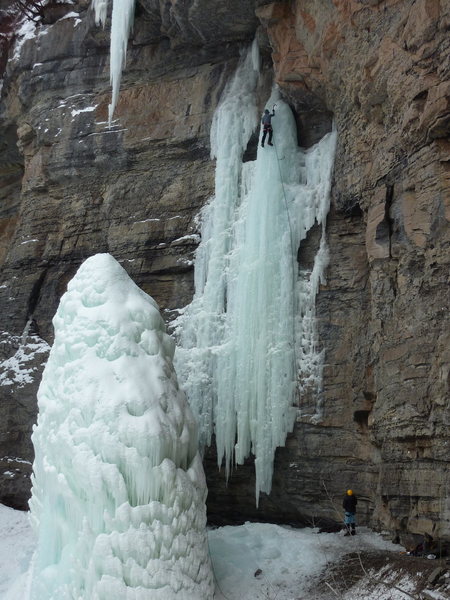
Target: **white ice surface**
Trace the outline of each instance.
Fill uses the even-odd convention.
[[[4,599],[8,590],[21,579],[28,569],[32,555],[34,551],[36,542],[35,537],[30,525],[28,513],[17,511],[0,504],[0,600]],[[15,600],[22,600],[19,594]]]
[[[108,5],[110,0],[92,0],[91,5],[94,12],[95,17],[95,21],[97,25],[101,25],[104,27],[106,23]]]
[[[171,600],[177,596],[187,600],[212,598],[212,577],[206,543],[206,485],[197,445],[197,426],[183,393],[179,388],[172,362],[175,342],[166,334],[164,323],[154,300],[135,285],[121,266],[109,254],[99,254],[86,260],[69,283],[54,319],[55,338],[38,393],[39,417],[32,437],[35,450],[32,481],[31,518],[39,537],[32,569],[31,600]]]
[[[317,534],[311,529],[298,530],[270,524],[248,523],[239,527],[224,527],[209,531],[209,543],[217,584],[215,600],[296,600],[300,598],[319,597],[308,593],[310,588],[314,589],[319,575],[340,559],[347,552],[374,550],[401,551],[401,547],[383,541],[381,537],[367,530],[361,529],[355,538],[345,538],[340,534]],[[18,580],[19,574],[26,571],[35,546],[35,542],[26,514],[0,506],[0,600],[23,600],[20,596],[13,597],[5,591]],[[388,596],[384,596],[386,590],[379,587],[371,590],[362,582],[360,586],[347,592],[341,600],[378,600],[386,598],[390,600],[404,600],[404,595],[391,589]],[[410,582],[404,581],[405,589],[411,590]],[[258,568],[263,572],[257,577],[253,576]],[[226,594],[226,599],[220,591]]]
[[[201,242],[195,259],[195,294],[192,303],[183,310],[175,323],[179,344],[176,353],[176,370],[199,422],[201,444],[209,445],[214,432],[216,438],[219,466],[224,458],[227,476],[236,463],[240,465],[251,452],[255,455],[256,502],[261,491],[269,493],[271,488],[274,454],[277,447],[284,445],[287,433],[291,431],[296,417],[295,390],[313,388],[319,412],[323,354],[317,344],[315,301],[319,283],[323,283],[328,257],[325,229],[336,136],[334,132],[327,135],[316,146],[305,152],[298,147],[296,125],[290,107],[280,99],[276,90],[266,104],[271,108],[276,101],[276,114],[273,118],[274,146],[259,147],[256,161],[242,163],[242,157],[252,133],[259,124],[255,93],[258,76],[257,48],[255,44],[242,58],[235,74],[228,83],[214,116],[211,131],[212,152],[216,159],[215,196],[202,212]],[[312,271],[298,271],[297,254],[300,243],[316,223],[321,227],[321,240]]]

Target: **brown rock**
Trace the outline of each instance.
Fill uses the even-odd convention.
[[[109,98],[107,33],[95,26],[86,2],[79,3],[81,23],[75,28],[68,18],[54,23],[37,40],[24,43],[19,63],[9,62],[2,92],[0,166],[0,259],[2,267],[0,329],[9,333],[0,351],[3,362],[16,355],[26,323],[32,321],[37,335],[52,343],[51,319],[65,286],[83,259],[97,251],[111,251],[143,289],[155,297],[169,318],[193,297],[192,258],[198,241],[196,215],[214,191],[214,163],[210,160],[209,131],[212,115],[226,81],[236,65],[241,43],[251,41],[259,19],[258,37],[265,57],[271,45],[274,77],[296,114],[300,143],[308,148],[335,124],[338,142],[327,231],[331,257],[326,282],[316,300],[320,346],[325,352],[323,391],[300,398],[298,422],[286,445],[277,451],[272,493],[255,508],[252,460],[235,470],[227,486],[216,465],[213,448],[206,454],[210,518],[219,522],[265,519],[311,524],[341,520],[341,492],[351,485],[359,497],[358,522],[399,532],[433,533],[434,537],[450,538],[449,515],[442,497],[448,483],[449,314],[448,305],[450,190],[448,6],[437,0],[418,0],[412,4],[394,0],[298,0],[294,2],[166,2],[142,0],[131,44],[115,121],[110,129],[105,122]],[[29,467],[13,477],[4,473],[33,458],[29,437],[35,414],[35,394],[44,355],[36,358],[33,382],[2,388],[0,447],[7,462],[0,465],[2,501],[25,508]],[[318,242],[313,235],[301,246],[299,262],[310,265]],[[267,100],[272,73],[264,63],[260,104]]]

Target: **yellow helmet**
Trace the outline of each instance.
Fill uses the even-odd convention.
[[[347,489],[347,495],[351,496],[352,494],[353,496],[353,492],[350,488],[348,491]]]

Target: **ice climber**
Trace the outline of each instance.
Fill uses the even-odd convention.
[[[271,122],[272,117],[275,116],[275,105],[274,105],[271,114],[268,109],[265,109],[263,117],[262,116],[263,134],[261,144],[262,147],[264,147],[265,140],[268,132],[269,136],[268,143],[271,147],[273,145],[272,142],[273,131],[272,127]]]
[[[343,502],[343,506],[345,514],[344,522],[347,530],[344,536],[356,535],[355,526],[355,517],[357,501],[357,497],[350,488],[344,497]]]

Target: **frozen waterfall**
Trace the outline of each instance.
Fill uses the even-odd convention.
[[[211,131],[211,148],[216,161],[215,196],[202,212],[202,240],[197,252],[195,267],[195,294],[192,303],[183,310],[176,323],[179,346],[176,353],[177,372],[199,423],[202,444],[210,444],[213,433],[216,438],[219,466],[224,459],[227,477],[235,463],[241,464],[252,452],[255,456],[256,484],[256,502],[261,491],[269,493],[271,488],[274,454],[277,447],[284,445],[287,433],[292,430],[296,415],[295,396],[299,374],[303,383],[320,387],[322,357],[316,346],[315,297],[327,263],[325,228],[335,144],[335,133],[328,134],[312,150],[304,151],[298,148],[296,126],[290,108],[274,91],[266,106],[277,104],[274,119],[274,147],[259,148],[256,161],[243,163],[242,157],[252,133],[259,124],[255,96],[258,79],[257,51],[255,44],[242,58],[234,76],[227,86],[215,114]],[[300,243],[315,223],[322,225],[322,239],[312,272],[298,272],[297,253]]]
[[[33,435],[35,450],[32,498],[30,502],[32,520],[38,532],[38,546],[33,562],[30,598],[36,600],[156,600],[213,598],[213,584],[206,539],[206,487],[198,446],[196,422],[178,385],[172,362],[174,342],[167,334],[156,303],[133,283],[121,266],[109,254],[99,254],[85,261],[69,284],[54,318],[55,339],[38,393],[39,417]]]

